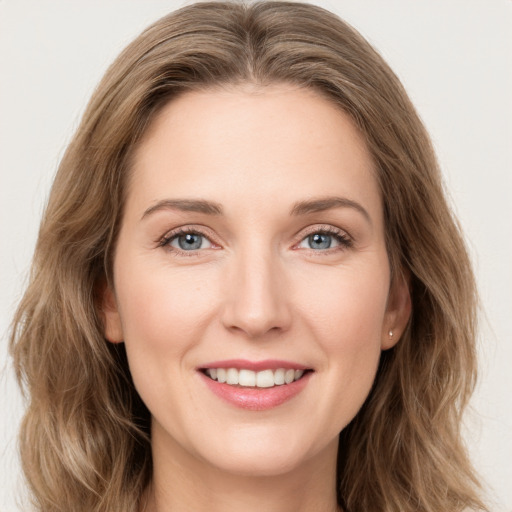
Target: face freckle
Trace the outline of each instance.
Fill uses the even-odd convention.
[[[292,471],[325,457],[335,457],[337,435],[357,413],[372,386],[382,348],[391,347],[386,334],[393,328],[396,340],[406,320],[403,290],[390,296],[390,270],[385,244],[382,203],[371,156],[350,117],[313,91],[280,84],[255,91],[242,89],[188,92],[165,106],[152,123],[137,152],[115,256],[113,305],[105,310],[106,334],[123,331],[119,339],[124,341],[135,386],[152,415],[152,442],[162,454],[236,473],[268,475]],[[275,380],[269,387],[222,383],[211,378],[211,369],[223,364],[238,371],[229,373],[242,380],[271,369]],[[279,365],[305,372],[294,383],[280,383]]]

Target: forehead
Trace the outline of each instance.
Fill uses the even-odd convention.
[[[164,106],[154,119],[134,155],[133,172],[128,199],[140,203],[139,209],[146,209],[149,201],[157,201],[164,194],[178,197],[203,196],[227,204],[283,204],[311,196],[342,195],[364,203],[378,215],[380,208],[380,195],[375,177],[375,167],[363,137],[350,117],[331,102],[312,90],[285,85],[275,85],[262,88],[236,87],[184,93]]]

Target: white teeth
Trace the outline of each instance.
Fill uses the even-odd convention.
[[[287,384],[292,383],[295,377],[295,370],[291,369],[287,369],[285,375],[285,383]]]
[[[217,379],[219,383],[223,383],[226,382],[226,370],[222,368],[218,368],[220,369],[217,369]]]
[[[234,368],[230,368],[227,370],[226,379],[226,383],[232,385],[237,385],[239,382],[239,371]]]
[[[274,376],[274,374],[272,370],[263,370],[265,371],[261,371],[256,374],[256,386],[261,388],[265,388],[272,387],[275,385]]]
[[[243,386],[252,387],[256,386],[256,373],[253,371],[245,369],[243,369],[239,371],[239,385]]]
[[[274,372],[274,380],[276,385],[281,385],[285,384],[285,370],[283,369],[279,369]]]
[[[205,373],[211,378],[221,383],[226,383],[230,385],[239,385],[245,387],[251,387],[268,388],[282,385],[289,384],[301,378],[304,374],[304,370],[285,369],[281,368],[274,371],[269,369],[257,372],[248,369],[224,368],[208,368]]]

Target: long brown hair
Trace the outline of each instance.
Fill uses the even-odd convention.
[[[286,2],[260,2],[250,5],[228,2],[208,2],[188,6],[157,21],[126,48],[109,69],[92,98],[75,135],[61,162],[41,225],[28,288],[14,319],[11,349],[18,378],[29,400],[20,435],[22,462],[36,509],[45,512],[78,512],[137,511],[152,471],[148,412],[132,384],[123,346],[106,343],[97,304],[98,285],[112,278],[112,255],[121,218],[131,155],[158,109],[183,91],[249,82],[258,85],[288,83],[316,90],[350,115],[361,130],[376,164],[384,206],[388,252],[393,271],[406,273],[410,279],[413,312],[408,328],[395,348],[383,353],[374,387],[359,413],[341,434],[338,461],[338,502],[348,512],[380,512],[403,511],[434,512],[484,508],[477,494],[478,484],[460,437],[461,416],[475,383],[476,294],[472,271],[461,234],[445,199],[439,170],[429,137],[398,79],[379,55],[356,31],[328,11],[311,5]]]

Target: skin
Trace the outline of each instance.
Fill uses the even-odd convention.
[[[375,176],[375,166],[360,134],[348,116],[315,92],[282,84],[261,88],[245,86],[186,93],[166,105],[152,123],[136,154],[114,261],[114,289],[104,289],[103,308],[106,336],[112,343],[125,342],[134,384],[152,414],[153,481],[147,492],[147,510],[154,511],[332,511],[336,510],[335,471],[339,432],[353,419],[371,389],[381,352],[395,344],[405,327],[411,309],[407,285],[401,281],[392,283],[385,244],[382,200]],[[197,368],[211,361],[238,358],[251,360],[282,359],[300,363],[314,370],[305,388],[290,401],[266,411],[248,411],[223,401],[209,390]],[[209,200],[223,207],[218,215],[167,207],[161,202],[174,199]],[[290,216],[296,202],[334,196],[345,199],[344,205]],[[199,249],[179,251],[179,238],[171,238],[177,228],[200,230]],[[327,229],[336,230],[346,241],[327,236],[328,249],[313,245],[309,236]]]

